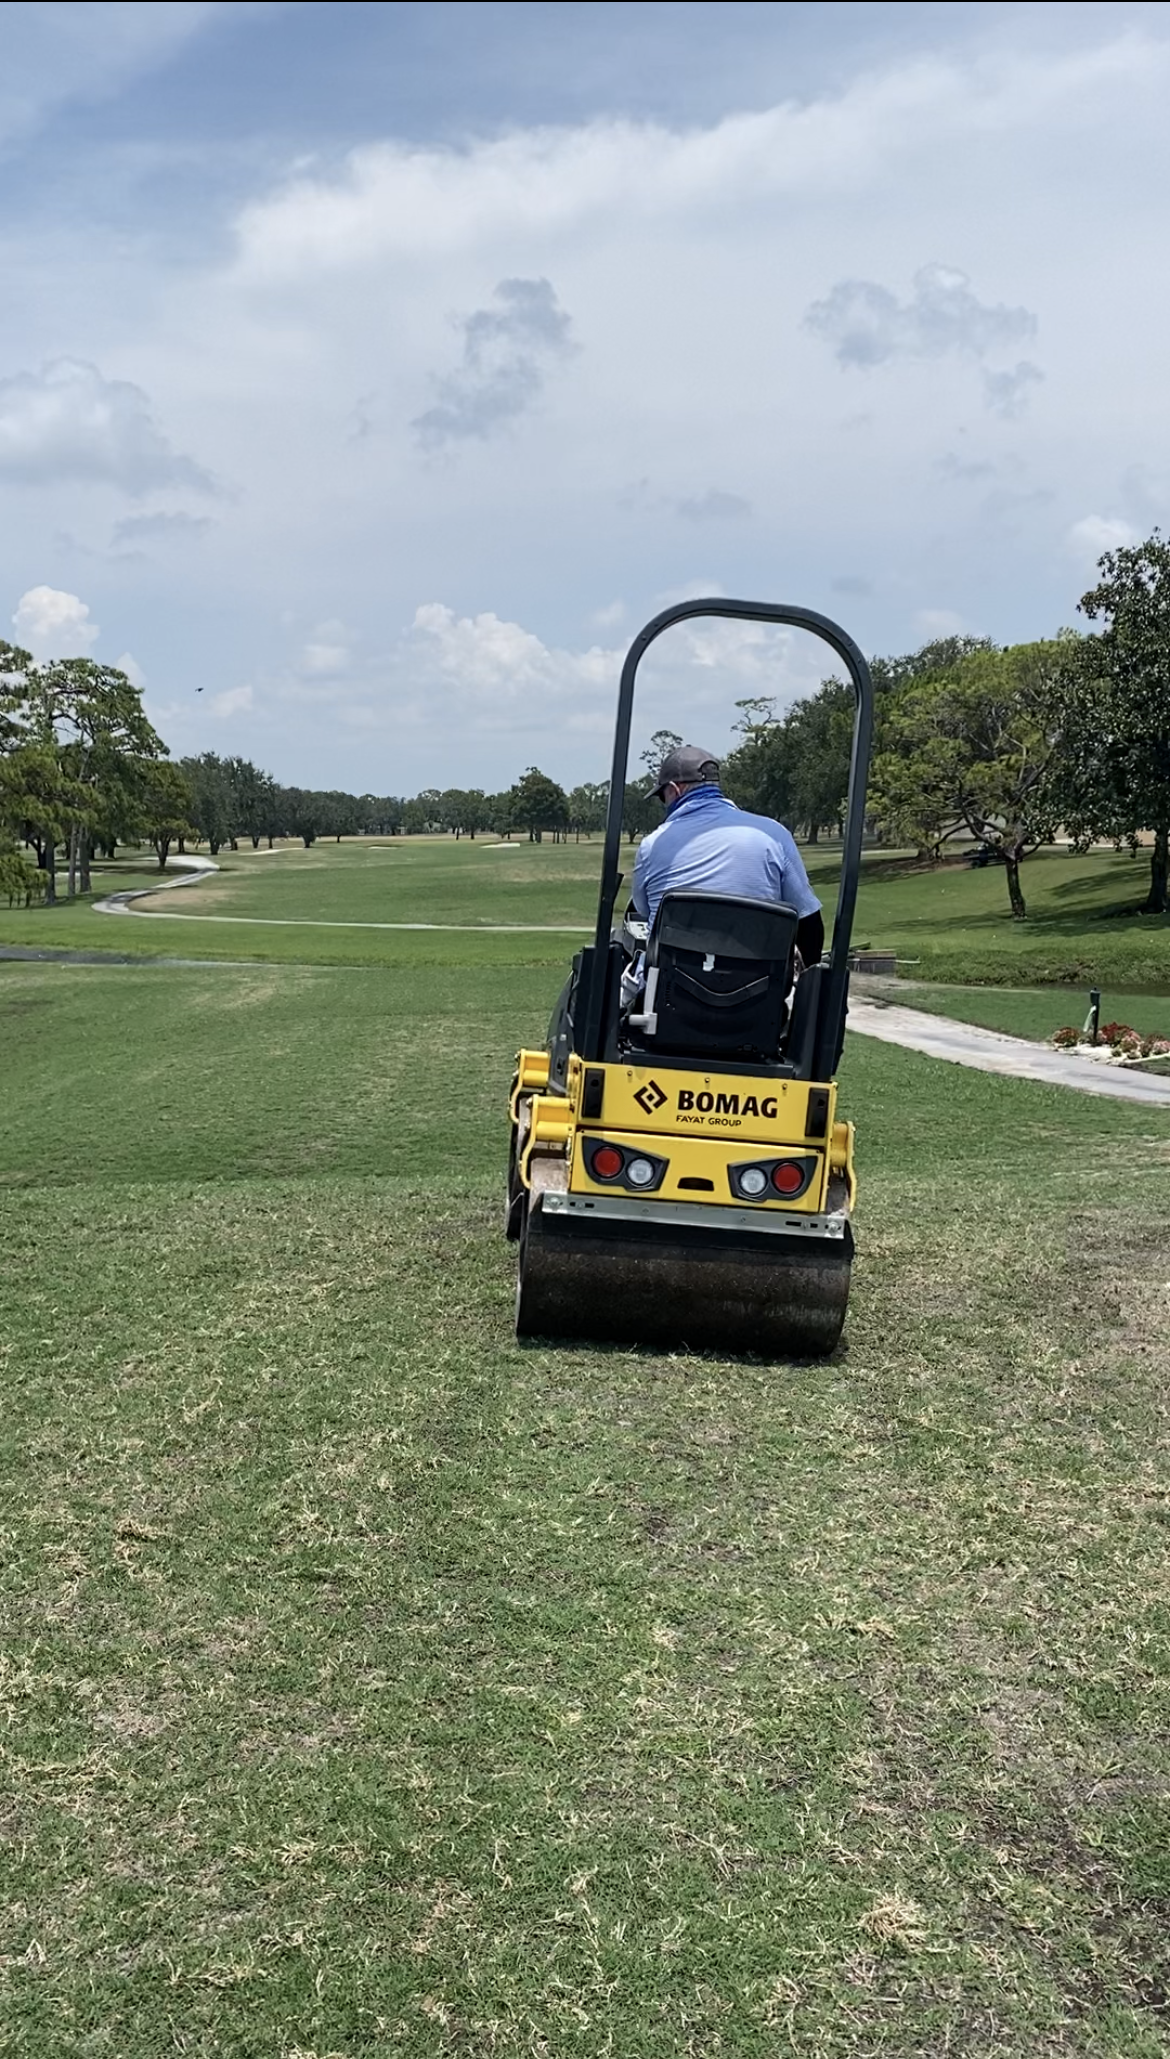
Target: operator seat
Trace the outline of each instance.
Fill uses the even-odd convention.
[[[627,1018],[627,1034],[637,1047],[673,1056],[737,1057],[767,1062],[777,1057],[786,1024],[799,916],[790,904],[687,891],[664,894],[645,951],[645,987]]]

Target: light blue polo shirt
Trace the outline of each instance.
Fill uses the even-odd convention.
[[[734,897],[786,902],[801,918],[818,912],[821,905],[810,885],[804,865],[789,829],[770,818],[741,811],[711,782],[684,793],[671,807],[663,824],[643,838],[637,854],[632,889],[633,907],[652,924],[665,891],[702,891]]]

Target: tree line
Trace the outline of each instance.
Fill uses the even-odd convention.
[[[973,635],[935,639],[910,654],[875,659],[876,742],[867,802],[868,827],[876,839],[935,861],[956,838],[974,839],[981,859],[1003,865],[1012,916],[1027,915],[1020,865],[1062,829],[1083,847],[1099,839],[1137,849],[1140,836],[1153,834],[1147,911],[1166,913],[1170,891],[1170,547],[1156,530],[1146,542],[1106,552],[1078,609],[1099,630],[1006,647]],[[174,762],[143,712],[140,693],[120,670],[82,658],[36,663],[27,652],[0,641],[0,894],[55,902],[62,863],[69,897],[89,890],[91,859],[124,843],[150,842],[163,866],[173,846],[205,841],[213,856],[225,845],[375,834],[525,835],[535,841],[593,834],[605,827],[608,782],[565,788],[533,766],[507,790],[426,789],[410,798],[286,787],[248,760],[207,753]],[[739,701],[739,742],[723,764],[723,789],[743,807],[781,819],[810,841],[840,825],[847,793],[853,717],[852,688],[832,678],[781,718],[767,699]],[[662,820],[653,792],[658,765],[680,736],[660,729],[623,794],[623,830],[637,838]]]
[[[956,636],[936,640],[905,656],[873,660],[877,734],[867,798],[867,826],[882,841],[935,861],[956,838],[974,838],[981,859],[1003,865],[1012,917],[1027,916],[1020,865],[1062,830],[1082,849],[1101,839],[1137,851],[1142,836],[1153,837],[1145,912],[1166,913],[1170,888],[1170,547],[1156,531],[1146,541],[1102,554],[1098,583],[1083,595],[1077,608],[1099,633],[1064,632],[1048,640],[1000,648],[987,638]],[[741,701],[741,743],[724,764],[724,789],[742,806],[776,816],[813,841],[825,827],[839,825],[847,793],[853,708],[852,689],[833,679],[779,720],[767,702]]]

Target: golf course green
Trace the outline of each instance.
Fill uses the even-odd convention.
[[[849,1040],[842,1108],[858,1125],[858,1257],[844,1345],[830,1362],[782,1364],[622,1349],[516,1346],[501,1200],[507,1083],[516,1046],[539,1040],[568,959],[590,925],[600,846],[390,840],[222,855],[222,872],[134,917],[72,908],[0,911],[0,944],[181,963],[0,962],[0,1491],[4,1544],[1,2042],[21,2058],[232,2054],[254,2059],[429,2059],[459,2054],[644,2059],[961,2052],[1150,2059],[1166,2050],[1170,1879],[1170,1618],[1166,1595],[1170,1116]],[[869,866],[855,935],[917,960],[916,979],[991,981],[1000,1004],[1026,1035],[1082,1018],[1089,979],[1166,1024],[1170,928],[1134,914],[1144,868],[1123,855],[1048,853],[1026,867],[1031,921],[1013,926],[997,873]],[[94,875],[96,895],[152,877],[136,858]],[[1063,967],[1066,989],[1020,999]]]

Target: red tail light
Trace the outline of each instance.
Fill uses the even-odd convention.
[[[771,1175],[772,1184],[780,1194],[794,1195],[802,1189],[806,1182],[806,1169],[803,1165],[793,1162],[781,1162],[773,1167]]]
[[[603,1145],[593,1153],[591,1169],[595,1177],[606,1179],[614,1178],[622,1171],[624,1163],[623,1153],[611,1145]]]

